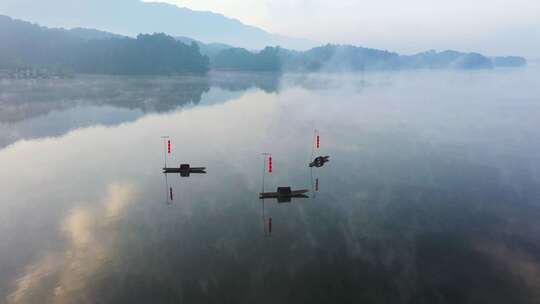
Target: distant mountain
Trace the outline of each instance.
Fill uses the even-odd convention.
[[[450,50],[441,52],[431,51],[421,53],[413,55],[401,55],[397,53],[387,51],[347,45],[330,45],[314,48],[305,52],[288,52],[286,51],[282,53],[282,61],[286,70],[293,70],[318,71],[323,70],[332,71],[349,70],[347,71],[368,70],[424,69],[484,69],[502,66],[501,62],[506,62],[505,66],[520,66],[526,64],[525,59],[520,57],[511,57],[516,60],[502,60],[499,56],[493,59],[477,53],[466,53]]]
[[[138,35],[136,39],[118,36],[93,30],[83,29],[68,30],[48,28],[22,21],[14,20],[8,17],[0,16],[0,68],[13,70],[28,69],[61,69],[80,73],[103,74],[142,75],[167,75],[183,73],[206,73],[209,68],[209,60],[207,56],[202,56],[196,43],[188,45],[164,34]]]
[[[403,66],[411,68],[416,68],[439,69],[445,68],[464,69],[482,69],[495,67],[494,63],[490,58],[478,53],[464,53],[452,50],[448,50],[439,52],[433,50],[431,51],[425,52],[409,56],[401,56],[400,60],[401,60]]]
[[[516,56],[508,56],[504,57],[495,57],[493,58],[493,62],[495,66],[504,67],[508,67],[523,66],[527,64],[527,60],[525,58]]]
[[[258,71],[293,71],[298,72],[421,69],[481,69],[497,67],[512,67],[523,66],[528,62],[522,57],[501,57],[489,58],[479,53],[463,53],[451,50],[440,52],[430,51],[412,55],[402,55],[392,52],[349,45],[327,45],[313,48],[306,51],[298,51],[275,47],[268,47],[256,52],[224,44],[213,43],[207,44],[191,38],[181,37],[174,38],[165,34],[139,35],[135,39],[97,30],[78,28],[70,30],[48,28],[0,15],[0,69],[28,69],[45,68],[64,69],[78,73],[140,75],[167,75],[183,73],[205,73],[208,69],[223,70]]]
[[[74,28],[69,30],[59,29],[62,31],[66,31],[69,35],[86,40],[98,40],[102,39],[121,38],[126,38],[125,36],[114,34],[108,32],[96,30],[94,29],[78,28]]]
[[[214,57],[219,53],[224,50],[234,48],[234,46],[222,43],[204,43],[200,41],[191,38],[185,37],[176,37],[177,40],[182,42],[186,44],[196,43],[199,46],[201,54],[208,56],[209,58],[213,58]]]
[[[271,34],[257,27],[245,25],[237,20],[210,12],[196,11],[168,4],[143,2],[135,0],[0,0],[0,13],[20,19],[28,20],[52,27],[61,27],[74,28],[79,27],[92,28],[134,37],[141,33],[163,32],[176,37],[181,36],[191,37],[205,43],[219,42],[250,49],[261,49],[268,45],[280,45],[284,47],[296,49],[306,49],[315,45],[310,41]]]
[[[213,69],[228,70],[260,71],[269,71],[274,72],[282,70],[282,59],[280,55],[281,48],[267,47],[260,52],[254,53],[241,48],[232,48],[221,51],[215,56],[211,58],[211,64]]]
[[[526,65],[526,60],[521,57],[498,57],[490,58],[478,53],[464,53],[450,50],[441,52],[430,51],[412,55],[402,55],[392,52],[349,45],[335,45],[329,44],[324,46],[316,47],[306,51],[296,51],[279,48],[267,48],[260,52],[250,52],[244,49],[235,48],[223,50],[214,57],[210,57],[212,68],[230,70],[267,71],[280,71],[310,72],[327,71],[331,72],[340,71],[391,70],[416,69],[487,69],[497,67],[517,67]]]

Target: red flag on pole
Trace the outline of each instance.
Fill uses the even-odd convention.
[[[318,134],[317,133],[316,144],[317,149],[321,148],[320,147],[320,135]]]
[[[268,162],[268,172],[271,173],[272,173],[273,169],[272,157],[270,154]]]
[[[171,142],[172,141],[168,140],[168,154],[171,154]]]
[[[271,235],[272,232],[272,218],[270,217],[268,221],[268,230]]]

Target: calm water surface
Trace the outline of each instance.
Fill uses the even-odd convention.
[[[0,81],[0,302],[17,303],[540,303],[540,68],[532,68],[470,72],[439,71],[351,74],[278,75],[216,73],[207,77],[137,78],[81,76],[70,80]],[[272,190],[279,186],[310,189],[309,198],[280,204],[273,200],[258,201],[262,175],[262,152],[272,152],[274,173],[265,175],[265,189]],[[182,178],[176,175],[163,176],[163,134],[170,136],[173,150],[168,165],[184,163],[208,167],[208,174]],[[332,156],[324,168],[309,171],[314,128],[321,131],[321,149],[317,153]],[[319,179],[319,191],[314,193],[313,180]],[[272,217],[272,234],[264,225]]]

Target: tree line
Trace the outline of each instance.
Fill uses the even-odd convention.
[[[219,44],[206,44],[185,38],[174,38],[164,34],[142,34],[135,38],[130,38],[94,30],[82,29],[69,30],[48,28],[22,21],[14,20],[8,17],[0,16],[0,69],[35,68],[65,69],[76,73],[134,75],[168,75],[186,73],[204,74],[210,69],[224,70],[277,72],[282,71],[309,72],[316,71],[348,71],[451,68],[456,69],[474,69],[491,68],[499,66],[508,67],[522,66],[526,64],[526,59],[519,57],[500,57],[490,58],[477,53],[463,53],[449,50],[441,52],[431,51],[410,55],[402,55],[392,52],[349,45],[339,45],[329,44],[304,51],[296,51],[275,47],[267,47],[260,51],[251,51]]]
[[[21,21],[14,20],[8,17],[0,17],[0,69],[25,68],[29,67],[40,68],[62,68],[78,73],[121,74],[138,75],[196,73],[206,73],[209,68],[209,57],[201,55],[198,45],[194,43],[188,45],[164,34],[140,35],[136,38],[131,38],[111,35],[105,36],[101,39],[87,39],[88,33],[80,30],[71,30],[51,29]],[[90,36],[99,36],[95,34]]]

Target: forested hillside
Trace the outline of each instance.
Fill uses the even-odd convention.
[[[209,68],[209,61],[207,57],[200,54],[198,45],[194,43],[187,45],[165,34],[140,35],[135,39],[92,30],[78,29],[72,30],[52,29],[0,16],[0,68],[4,69],[23,68],[45,68],[64,69],[79,73],[122,74],[166,74],[189,73],[205,73]]]
[[[253,51],[217,43],[206,44],[186,37],[174,38],[164,34],[140,34],[136,39],[90,29],[52,29],[0,16],[0,69],[39,68],[67,70],[76,73],[132,75],[168,75],[184,73],[206,73],[209,69],[249,71],[289,71],[300,72],[339,71],[395,70],[410,69],[482,69],[498,67],[519,67],[527,64],[524,58],[515,56],[490,58],[478,53],[464,53],[451,50],[441,52],[431,51],[410,55],[403,55],[393,52],[349,45],[337,45],[329,44],[304,51],[296,51],[275,47],[267,47],[260,51]]]

